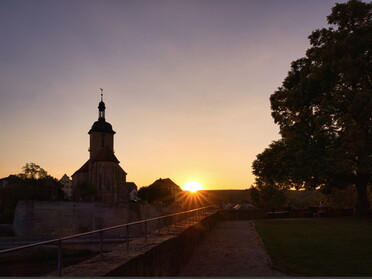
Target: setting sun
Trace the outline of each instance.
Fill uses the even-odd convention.
[[[199,190],[202,190],[203,188],[201,184],[202,183],[200,183],[196,181],[191,181],[189,182],[188,182],[184,185],[183,190],[193,192],[195,192]]]

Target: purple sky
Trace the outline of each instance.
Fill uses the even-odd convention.
[[[279,87],[290,68],[290,62],[304,56],[309,44],[307,37],[313,30],[327,26],[326,19],[335,3],[346,1],[306,0],[231,0],[192,0],[106,1],[60,0],[31,1],[0,0],[0,74],[1,94],[0,126],[1,132],[0,159],[0,177],[20,172],[25,163],[34,161],[58,179],[65,173],[70,176],[88,159],[89,129],[97,117],[100,88],[104,89],[107,121],[111,123],[115,131],[115,153],[128,175],[127,179],[141,186],[150,185],[155,179],[169,177],[182,187],[189,180],[199,181],[208,189],[248,189],[254,180],[251,170],[252,160],[278,136],[278,129],[270,115],[269,96]]]

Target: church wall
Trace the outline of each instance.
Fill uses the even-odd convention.
[[[73,187],[79,185],[88,181],[89,181],[88,174],[88,173],[79,172],[79,173],[74,174],[72,178],[72,183]]]
[[[126,174],[118,164],[113,162],[105,162],[93,162],[91,170],[91,180],[94,185],[96,185],[97,189],[102,201],[108,203],[129,202],[129,195],[128,190],[125,184],[126,180]]]
[[[132,203],[112,206],[102,203],[80,202],[54,202],[32,201],[19,201],[16,208],[13,226],[16,236],[30,237],[35,236],[53,236],[57,237],[81,233],[102,228],[155,217],[161,216],[162,210],[158,207],[150,205],[143,205]],[[131,234],[135,236],[141,233],[143,228],[139,226],[131,229]],[[105,232],[105,236],[111,236],[115,237],[119,236],[122,232],[117,230],[112,232]],[[149,230],[154,229],[151,224]]]
[[[72,176],[72,198],[75,200],[77,200],[79,194],[77,189],[78,185],[80,185],[89,181],[88,173],[80,172],[76,173]]]

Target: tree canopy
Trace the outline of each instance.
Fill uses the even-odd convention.
[[[23,172],[17,175],[11,175],[7,178],[4,178],[7,180],[6,185],[0,187],[0,223],[12,223],[15,210],[18,200],[28,200],[51,201],[63,200],[64,195],[61,183],[56,179],[51,176],[47,175],[47,172],[37,165],[33,163],[24,165]]]
[[[355,185],[358,193],[357,210],[362,216],[369,213],[369,205],[366,188],[371,184],[372,117],[372,4],[354,0],[342,4],[336,4],[327,18],[331,27],[315,30],[309,37],[311,46],[306,52],[306,56],[293,62],[290,70],[282,85],[270,98],[273,119],[280,127],[281,139],[271,144],[265,151],[258,155],[253,164],[253,172],[262,181],[282,187],[292,187],[310,189],[321,187],[329,189],[335,188],[343,188],[349,185]]]
[[[34,163],[26,163],[26,165],[22,167],[23,172],[17,175],[22,178],[35,179],[39,179],[46,178],[48,175],[46,171],[38,165]]]

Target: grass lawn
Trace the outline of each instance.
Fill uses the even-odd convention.
[[[255,220],[256,229],[261,236],[267,250],[274,264],[294,273],[305,276],[372,276],[372,219],[366,219],[354,217],[344,217],[342,218],[320,218],[298,219],[271,219]]]

